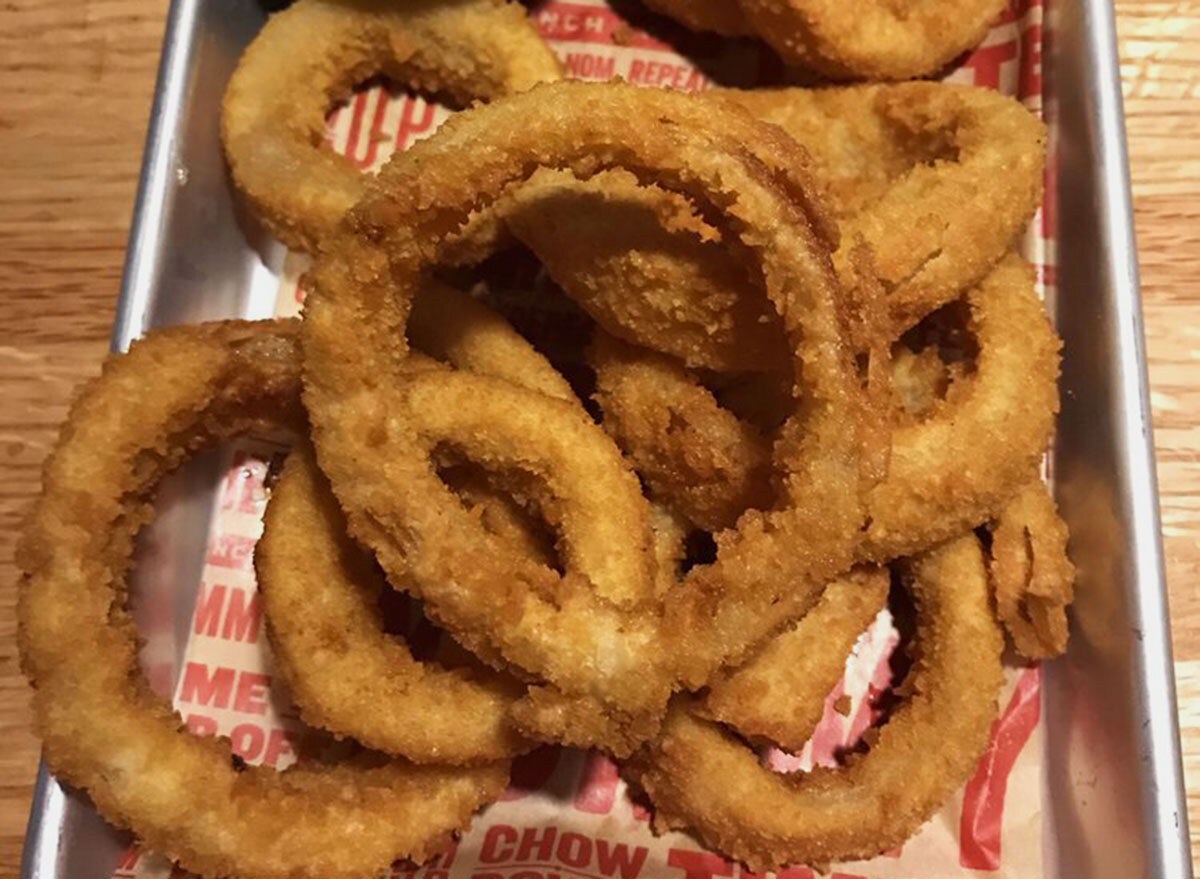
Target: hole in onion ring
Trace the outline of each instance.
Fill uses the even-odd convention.
[[[439,463],[437,474],[459,498],[463,508],[479,519],[485,530],[507,540],[525,554],[561,574],[565,572],[566,566],[559,552],[553,502],[547,487],[539,483],[534,475],[510,469],[489,471],[446,444],[440,444],[434,449],[433,456]]]
[[[717,545],[711,533],[706,531],[694,530],[687,535],[686,542],[686,547],[683,565],[683,574],[690,570],[695,566],[711,564],[715,561],[717,554]]]
[[[381,71],[364,77],[344,91],[334,95],[325,112],[325,128],[320,146],[347,157],[364,173],[373,174],[396,152],[406,148],[410,143],[432,134],[444,119],[465,105],[449,93],[418,90],[408,87],[401,76]],[[364,125],[368,136],[361,136]]]

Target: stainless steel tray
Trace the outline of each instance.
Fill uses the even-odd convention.
[[[1047,112],[1059,133],[1049,158],[1057,167],[1058,187],[1049,193],[1057,220],[1058,294],[1050,306],[1065,343],[1062,413],[1053,456],[1058,498],[1071,527],[1080,576],[1069,656],[1048,666],[1044,693],[1048,875],[1068,879],[1190,879],[1192,873],[1181,767],[1144,350],[1113,15],[1110,0],[1047,0]],[[264,22],[261,7],[245,0],[174,0],[170,11],[113,341],[119,351],[149,327],[231,316],[268,316],[283,252],[239,217],[226,180],[216,123],[223,88],[241,50]],[[100,820],[85,799],[62,789],[42,767],[34,794],[22,865],[24,879],[108,879],[125,839]],[[180,510],[198,535],[206,533],[203,508]]]

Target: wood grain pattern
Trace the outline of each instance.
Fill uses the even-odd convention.
[[[1200,853],[1200,594],[1193,588],[1200,573],[1200,388],[1195,381],[1200,360],[1200,290],[1194,280],[1194,269],[1200,250],[1200,1],[1159,2],[1127,0],[1117,3],[1124,88],[1151,381],[1164,538],[1171,595],[1172,624],[1194,863]]]
[[[21,512],[38,489],[39,468],[76,382],[95,372],[107,345],[165,13],[164,0],[85,0],[69,3],[10,0],[0,6],[0,163],[4,173],[0,192],[0,876],[16,876],[38,746],[29,731],[28,694],[17,665],[14,637],[13,543]],[[1200,356],[1200,177],[1200,0],[1118,0],[1117,5],[1143,282],[1176,655],[1195,852],[1200,853],[1200,594],[1192,588],[1200,575],[1200,389],[1195,382]]]
[[[141,0],[104,0],[59,4],[17,0],[0,8],[0,147],[0,305],[0,744],[0,876],[16,876],[38,749],[29,727],[28,692],[18,670],[15,645],[13,544],[18,519],[39,485],[39,469],[76,382],[96,371],[106,346],[119,281],[166,4]]]

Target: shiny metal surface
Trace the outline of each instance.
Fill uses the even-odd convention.
[[[1050,147],[1059,185],[1048,193],[1058,225],[1058,295],[1050,304],[1065,342],[1062,415],[1053,458],[1059,501],[1071,526],[1080,580],[1069,656],[1047,668],[1045,697],[1046,743],[1047,875],[1067,879],[1187,879],[1192,876],[1181,776],[1137,276],[1111,5],[1108,0],[1048,0],[1047,110],[1058,123],[1059,139]],[[150,326],[230,316],[265,316],[283,251],[239,219],[225,176],[216,123],[221,94],[238,53],[264,20],[260,6],[248,0],[174,0],[168,24],[113,343],[120,350]],[[83,798],[64,791],[42,769],[35,792],[22,865],[23,879],[108,879],[125,839],[102,822]],[[187,500],[177,512],[190,534],[206,534],[207,506]],[[184,576],[164,585],[176,589],[181,650],[192,596]],[[199,550],[188,564],[199,570]]]
[[[168,18],[112,342],[113,350],[123,350],[149,327],[235,316],[258,317],[270,315],[269,301],[276,288],[275,274],[285,252],[271,241],[247,246],[257,233],[238,218],[227,180],[216,124],[223,90],[240,52],[261,26],[265,16],[259,4],[246,0],[173,0]],[[103,822],[83,796],[63,789],[43,768],[39,768],[23,850],[22,879],[108,879],[129,838]],[[174,590],[169,599],[177,614],[175,638],[179,652],[184,648],[202,562],[218,458],[214,455],[198,459],[173,481],[175,501],[168,512],[176,534],[194,536],[191,541],[176,539],[178,576],[167,578],[139,577],[146,587]]]
[[[1049,3],[1048,114],[1059,134],[1050,156],[1057,168],[1058,293],[1053,312],[1064,340],[1063,403],[1053,460],[1058,498],[1072,531],[1072,552],[1080,571],[1070,654],[1050,668],[1046,693],[1049,847],[1059,877],[1186,879],[1192,875],[1178,733],[1139,288],[1113,12],[1109,0],[1062,0]]]
[[[154,105],[152,110],[112,347],[119,350],[150,327],[250,314],[255,310],[254,293],[275,286],[272,278],[285,253],[277,243],[262,240],[256,226],[239,218],[226,175],[217,122],[223,90],[241,51],[266,19],[260,4],[235,0],[174,0],[168,17]]]

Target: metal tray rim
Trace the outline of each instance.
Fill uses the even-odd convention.
[[[1086,20],[1085,36],[1094,80],[1098,88],[1092,121],[1100,151],[1098,174],[1104,211],[1105,245],[1095,258],[1107,260],[1116,290],[1122,369],[1120,386],[1122,441],[1131,475],[1126,484],[1136,514],[1132,523],[1138,588],[1134,599],[1137,621],[1147,636],[1139,640],[1135,661],[1143,686],[1137,706],[1143,758],[1148,767],[1141,780],[1148,792],[1144,829],[1156,876],[1166,879],[1191,879],[1192,873],[1173,670],[1141,303],[1114,13],[1111,0],[1079,0]],[[123,350],[147,328],[158,281],[157,252],[162,241],[165,216],[173,197],[177,132],[173,126],[186,97],[188,67],[194,47],[197,19],[204,0],[172,0],[168,15],[129,242],[111,342],[113,351]],[[66,810],[64,791],[41,764],[39,768],[22,855],[21,879],[62,879],[58,866],[58,842]]]
[[[1136,662],[1144,688],[1138,709],[1142,716],[1142,754],[1147,768],[1142,782],[1150,788],[1145,822],[1151,850],[1158,856],[1154,874],[1169,879],[1191,879],[1192,867],[1175,684],[1163,548],[1137,246],[1133,221],[1133,206],[1114,6],[1111,0],[1088,0],[1084,7],[1089,54],[1098,91],[1093,121],[1100,153],[1099,177],[1104,243],[1096,257],[1110,262],[1108,274],[1116,285],[1117,328],[1121,358],[1122,437],[1130,472],[1123,488],[1129,494],[1135,515],[1131,524],[1138,586],[1133,597],[1142,634],[1136,641]]]

